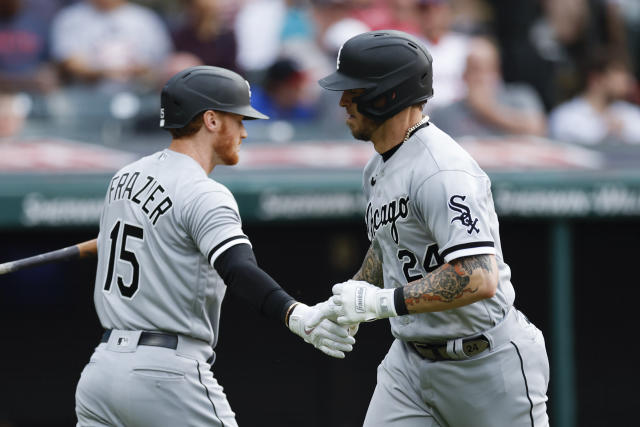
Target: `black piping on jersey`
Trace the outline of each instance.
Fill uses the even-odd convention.
[[[400,143],[388,150],[383,153],[379,154],[381,155],[384,162],[385,162],[390,159],[393,154],[403,145],[404,141],[400,142]]]
[[[382,156],[384,162],[391,158],[391,157],[403,144],[408,139],[419,130],[429,125],[429,122],[426,122],[421,125],[412,131],[406,139],[402,141],[398,144],[380,155]]]
[[[480,241],[478,242],[474,242],[461,244],[453,246],[444,250],[440,252],[440,256],[443,258],[450,253],[460,250],[464,249],[482,247],[495,247],[494,242],[490,241]]]
[[[410,133],[406,139],[402,141],[398,144],[385,152],[380,154],[384,162],[386,162],[391,158],[393,154],[397,152],[398,150],[404,143],[408,139],[419,130],[429,125],[429,122],[425,122]],[[372,175],[370,182],[371,186],[374,186],[376,182],[376,177]]]
[[[214,253],[218,250],[224,245],[231,241],[239,239],[247,239],[249,238],[245,235],[237,235],[239,236],[234,236],[224,240],[217,245],[212,249],[211,250],[208,255],[208,261],[210,265],[211,263],[211,259]]]
[[[529,393],[528,381],[524,370],[524,366],[523,359],[519,350],[518,346],[512,341],[510,342],[515,349],[518,355],[520,361],[521,371],[523,376],[525,387],[526,395],[530,405],[529,413],[532,427],[534,426],[533,407],[533,403]]]
[[[407,140],[412,136],[419,130],[430,125],[429,121],[426,122],[416,128],[410,133],[408,137],[406,137]]]
[[[207,398],[210,402],[212,406],[215,415],[218,419],[220,422],[222,427],[224,427],[224,423],[222,419],[218,416],[215,406],[210,396],[208,388],[204,384],[201,377],[201,373],[199,363],[197,360],[196,362],[198,374],[198,378],[200,383],[204,388],[206,393]]]

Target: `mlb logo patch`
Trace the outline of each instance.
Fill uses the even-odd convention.
[[[127,337],[119,337],[117,341],[117,345],[120,346],[126,346],[128,345],[129,341]]]

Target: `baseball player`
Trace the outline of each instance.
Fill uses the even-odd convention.
[[[320,305],[311,307],[294,300],[266,273],[258,267],[249,239],[243,232],[236,201],[228,189],[208,176],[217,165],[237,164],[239,144],[248,135],[241,120],[268,118],[250,106],[250,86],[240,75],[225,69],[207,66],[186,68],[171,78],[162,90],[160,127],[170,131],[173,138],[169,148],[122,167],[111,180],[106,193],[98,238],[98,261],[94,295],[96,311],[105,333],[82,373],[76,392],[77,426],[236,426],[236,420],[224,393],[210,370],[218,335],[221,303],[227,287],[264,315],[282,321],[295,333],[328,355],[342,359],[355,341],[346,329],[323,318]]]
[[[510,279],[510,270],[503,260],[496,216],[488,177],[466,151],[422,114],[424,105],[432,95],[432,58],[420,42],[406,33],[395,31],[374,31],[355,36],[344,43],[338,54],[336,71],[318,82],[325,88],[343,92],[339,103],[347,112],[346,123],[356,139],[372,142],[377,153],[364,168],[363,187],[367,202],[365,220],[371,245],[360,269],[351,280],[334,286],[332,300],[340,325],[389,318],[395,340],[378,369],[377,382],[364,422],[365,427],[483,426],[487,427],[548,426],[546,408],[549,368],[543,335],[513,304],[515,295]]]

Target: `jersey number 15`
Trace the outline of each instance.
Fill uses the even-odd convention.
[[[135,253],[126,249],[127,238],[131,237],[143,240],[143,229],[133,225],[125,223],[123,226],[120,249],[117,258],[130,264],[132,268],[132,278],[130,284],[125,284],[122,276],[117,275],[117,283],[121,296],[126,298],[131,299],[138,289],[139,275],[139,264],[137,259]],[[117,245],[121,224],[118,220],[111,231],[109,236],[111,241],[110,252],[108,262],[108,268],[105,282],[103,290],[107,292],[110,290],[113,279],[116,255]]]

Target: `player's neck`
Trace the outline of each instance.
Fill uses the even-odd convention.
[[[215,165],[213,159],[213,149],[210,143],[206,143],[206,141],[201,141],[197,134],[192,137],[186,138],[173,139],[169,147],[173,151],[186,155],[192,158],[204,169],[207,174],[211,173]]]
[[[409,107],[387,120],[375,130],[371,137],[375,150],[380,154],[386,152],[404,141],[408,129],[420,121],[423,117],[421,109]]]

